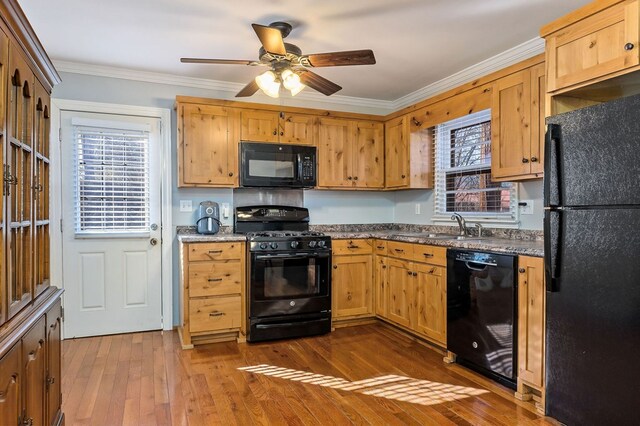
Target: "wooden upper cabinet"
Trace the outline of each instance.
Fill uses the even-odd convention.
[[[240,114],[241,116],[241,135],[240,139],[244,141],[285,143],[305,145],[311,145],[315,143],[314,133],[315,135],[314,127],[316,116],[307,114],[289,113],[266,110],[242,110]]]
[[[353,163],[354,186],[361,188],[382,188],[384,185],[384,127],[383,123],[375,122],[363,122],[359,121],[355,123],[355,149],[353,153]]]
[[[278,142],[279,132],[279,113],[275,111],[261,110],[242,110],[240,114],[241,116],[241,140],[245,141],[262,142]]]
[[[178,164],[179,186],[230,187],[237,186],[238,166],[236,129],[237,121],[237,112],[229,108],[217,106],[197,104],[179,103],[178,108]]]
[[[5,82],[0,85],[0,123],[5,123],[6,123],[7,103],[7,86],[6,81],[8,80],[9,58],[8,54],[9,46],[9,40],[6,34],[0,28],[0,82]],[[0,230],[0,236],[3,242],[0,246],[0,290],[0,320],[1,325],[6,319],[4,292],[6,277],[5,260],[6,248],[4,244],[6,232],[6,227],[2,226]],[[7,141],[6,127],[2,124],[0,127],[0,163],[5,167],[5,149]],[[5,196],[0,197],[0,224],[4,224],[4,212]],[[6,192],[7,182],[3,180],[3,192]],[[0,381],[0,390],[3,384]],[[3,173],[7,170],[3,169]]]
[[[514,181],[541,178],[543,174],[543,157],[545,126],[544,118],[545,82],[544,64],[539,64],[497,80],[494,84],[492,99],[492,179],[496,181]]]
[[[545,297],[544,274],[544,263],[542,258],[520,256],[518,262],[518,380],[539,390],[544,386],[544,365],[545,349],[544,345],[545,323]]]
[[[384,184],[384,136],[382,123],[323,117],[318,119],[318,186],[330,188],[382,188]]]
[[[385,186],[388,188],[408,188],[410,183],[409,168],[409,127],[408,116],[403,116],[391,120],[385,123]]]
[[[608,0],[588,5],[542,28],[541,35],[546,39],[546,51],[548,92],[553,92],[573,86],[578,86],[588,82],[593,82],[609,75],[623,72],[640,64],[639,45],[640,37],[639,0],[631,0],[616,2]]]

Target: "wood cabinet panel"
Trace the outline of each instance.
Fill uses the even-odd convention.
[[[315,125],[317,118],[316,116],[303,114],[281,113],[279,124],[280,128],[279,141],[281,143],[287,143],[305,145],[315,145]]]
[[[404,259],[409,260],[413,260],[414,244],[410,243],[401,242],[393,241],[388,241],[387,246],[388,256],[398,257]]]
[[[59,298],[56,303],[46,312],[46,342],[47,346],[46,351],[47,364],[46,371],[46,390],[47,396],[46,401],[45,420],[45,424],[53,425],[57,418],[61,417],[61,406],[62,402],[61,385],[62,372],[61,367],[61,327],[62,317],[61,302]]]
[[[179,157],[178,161],[179,187],[190,186],[231,187],[237,185],[237,145],[235,126],[237,122],[236,112],[228,108],[208,105],[188,104],[179,104],[178,135],[179,146],[178,151]]]
[[[353,129],[349,120],[329,118],[320,118],[318,126],[318,187],[352,187],[353,183],[352,166],[353,150],[352,137]]]
[[[374,311],[376,315],[385,318],[389,317],[387,307],[389,295],[388,282],[388,257],[377,255],[374,258],[375,267],[374,280]]]
[[[6,171],[5,152],[7,141],[6,126],[5,126],[7,115],[7,86],[9,61],[8,57],[9,47],[9,39],[0,27],[0,83],[0,116],[0,145],[0,160],[3,166],[3,178]],[[0,324],[4,323],[7,318],[7,314],[5,304],[6,293],[5,289],[6,283],[6,249],[5,245],[6,237],[5,216],[4,212],[7,199],[3,195],[0,199],[0,221],[3,225],[0,234],[2,238],[2,244],[0,244],[0,276]],[[3,191],[6,192],[7,183],[3,181]]]
[[[544,384],[544,351],[545,312],[544,262],[542,258],[520,256],[518,261],[518,379],[540,390]]]
[[[360,188],[382,188],[384,185],[384,124],[376,122],[356,122],[355,127],[355,145],[353,173],[354,177],[354,186]]]
[[[0,390],[1,394],[0,401],[0,424],[5,425],[18,425],[22,414],[21,399],[21,395],[23,383],[21,356],[21,342],[17,342],[0,360]]]
[[[386,256],[387,254],[387,241],[377,239],[379,240],[373,240],[372,244],[373,244],[374,253],[377,255],[381,255]]]
[[[548,75],[548,90],[552,92],[595,79],[636,66],[640,63],[638,44],[640,40],[640,31],[639,4],[638,0],[627,0],[600,10],[595,13],[550,34],[543,34],[546,40],[546,52]]]
[[[416,317],[415,322],[415,327],[416,331],[424,335],[430,339],[446,347],[446,326],[447,320],[446,315],[446,282],[444,268],[438,266],[415,263],[413,268],[417,274],[415,277],[415,313]]]
[[[279,113],[275,111],[261,110],[242,110],[240,114],[241,118],[241,134],[240,139],[244,141],[263,142],[278,142],[279,134]]]
[[[414,293],[411,266],[410,262],[407,262],[396,259],[389,258],[387,263],[388,275],[388,280],[387,284],[388,290],[388,302],[387,307],[388,319],[400,325],[407,327],[411,327],[412,321],[412,308]]]
[[[196,333],[216,331],[238,328],[241,326],[241,296],[226,296],[224,297],[216,297],[191,299],[189,304],[190,330],[191,333]]]
[[[385,123],[385,188],[397,188],[408,187],[410,183],[409,168],[409,125],[408,116],[402,116]]]
[[[196,243],[188,245],[188,261],[195,261],[226,260],[236,260],[243,256],[244,256],[243,243],[241,242],[215,242],[213,243]]]
[[[546,115],[545,98],[546,100],[546,79],[545,64],[544,63],[534,66],[530,69],[531,83],[531,131],[530,150],[529,154],[530,160],[530,173],[538,176],[542,176],[544,169],[544,151],[546,127],[545,119]]]
[[[332,253],[334,256],[345,255],[370,254],[373,252],[373,241],[369,239],[344,239],[342,240],[332,240]]]
[[[230,260],[226,261],[204,262],[195,262],[190,265],[189,270],[189,297],[205,297],[228,294],[241,293],[242,276],[243,272],[239,260]]]
[[[413,251],[412,252],[412,259],[418,262],[425,262],[431,264],[446,266],[447,261],[446,256],[447,248],[445,247],[417,244],[412,244]]]
[[[373,303],[372,292],[373,282],[372,255],[367,255],[334,256],[332,260],[333,264],[332,277],[332,318],[339,319],[347,317],[370,316],[373,312],[372,307]]]
[[[43,315],[37,323],[26,333],[22,340],[24,377],[27,384],[24,390],[24,410],[23,424],[43,425],[45,418],[45,409],[46,405],[45,390],[45,371],[46,366],[45,343],[46,336],[45,329],[46,321]]]

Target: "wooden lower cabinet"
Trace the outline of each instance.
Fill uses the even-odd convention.
[[[407,327],[411,327],[412,321],[411,322],[413,304],[414,292],[411,267],[411,262],[407,262],[402,260],[390,258],[388,260],[388,296],[387,305],[388,307],[387,318],[392,321],[400,325]]]
[[[246,266],[245,242],[217,242],[211,243],[197,242],[181,244],[181,281],[182,323],[179,330],[183,348],[191,348],[195,344],[229,340],[244,341],[246,333],[246,311],[244,301]]]
[[[447,304],[446,293],[446,270],[444,267],[417,263],[414,263],[413,268],[416,274],[415,279],[415,302],[416,306],[415,311],[415,330],[426,337],[446,347],[446,332],[447,318],[446,308]]]
[[[388,317],[388,296],[389,292],[388,283],[388,257],[376,255],[374,259],[375,270],[374,273],[374,314],[381,317]]]
[[[55,288],[47,288],[32,307],[27,308],[8,323],[4,324],[0,333],[5,341],[0,341],[0,346],[5,345],[7,340],[13,342],[5,352],[0,355],[0,425],[59,425],[63,420],[61,409],[60,369],[61,351],[59,334],[60,306],[61,291]],[[53,333],[49,332],[49,324],[57,324]]]
[[[372,281],[373,277],[372,254],[365,255],[352,255],[334,256],[332,260],[332,318],[336,320],[359,317],[370,317],[373,313]]]
[[[521,399],[526,400],[540,398],[537,402],[539,410],[543,408],[544,382],[545,334],[545,299],[544,262],[542,258],[520,256],[518,260],[518,386],[516,396]],[[539,395],[534,396],[532,390],[536,390]]]

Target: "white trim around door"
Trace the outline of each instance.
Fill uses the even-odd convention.
[[[52,109],[51,160],[52,164],[51,175],[51,181],[52,193],[59,194],[50,200],[51,212],[50,244],[51,248],[51,281],[53,285],[64,289],[62,265],[62,238],[61,227],[62,221],[61,196],[61,149],[59,132],[61,117],[61,111],[75,111],[131,115],[158,118],[161,123],[161,199],[162,212],[161,217],[161,234],[162,266],[161,276],[162,298],[162,326],[164,330],[173,330],[173,269],[172,265],[173,259],[172,248],[173,244],[172,227],[172,198],[171,125],[171,113],[169,109],[69,100],[53,98],[51,102]]]

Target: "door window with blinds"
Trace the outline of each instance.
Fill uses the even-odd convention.
[[[150,223],[149,155],[150,131],[149,126],[126,123],[105,123],[75,118],[72,123],[74,132],[75,224],[76,237],[89,236],[129,236],[148,233]]]
[[[433,127],[435,146],[435,219],[449,221],[454,212],[479,221],[492,222],[517,223],[517,200],[516,185],[510,182],[492,182],[491,177],[491,110],[486,110],[449,121]]]

